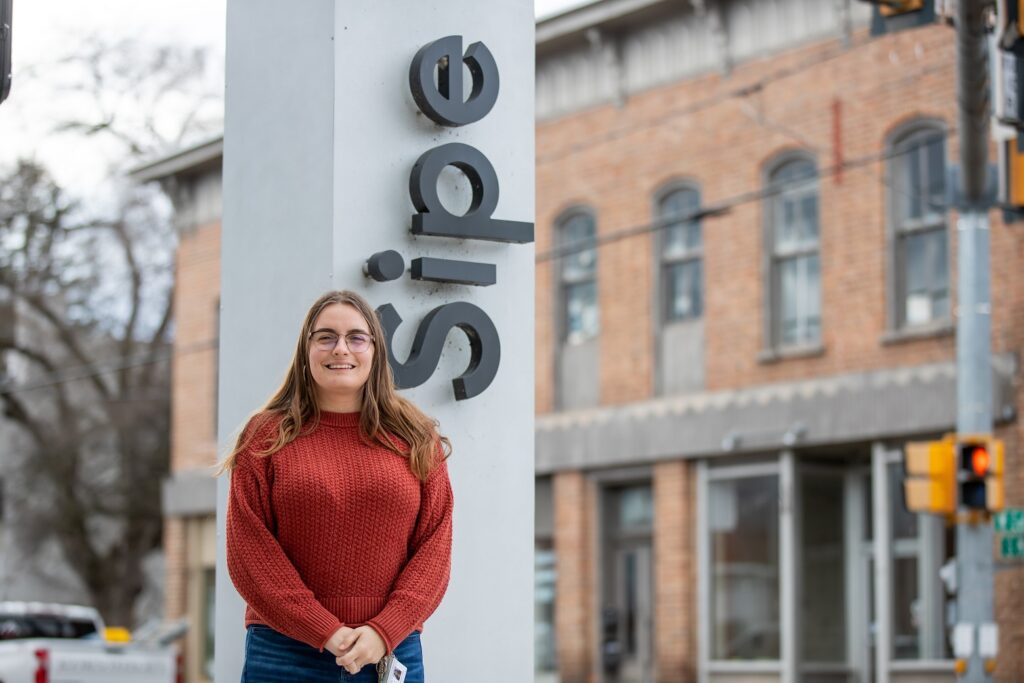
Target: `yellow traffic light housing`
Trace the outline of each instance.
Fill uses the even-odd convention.
[[[948,436],[941,441],[907,443],[905,449],[905,466],[907,477],[904,483],[905,500],[907,509],[914,512],[951,515],[956,512],[956,476],[955,441]]]
[[[917,11],[924,9],[924,0],[878,0],[880,14],[884,17],[888,17],[907,13]]]
[[[1002,163],[1001,195],[1000,199],[1008,206],[1014,208],[1024,207],[1024,150],[1021,150],[1020,137],[1003,142],[1001,159]]]
[[[874,5],[869,34],[876,36],[913,28],[931,23],[936,20],[936,0],[863,0]]]

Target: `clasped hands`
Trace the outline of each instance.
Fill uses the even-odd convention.
[[[333,633],[323,647],[336,656],[336,663],[351,674],[355,674],[368,664],[376,663],[386,655],[386,644],[376,630],[366,624],[355,628],[344,626]]]

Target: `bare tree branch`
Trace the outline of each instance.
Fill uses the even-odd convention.
[[[44,319],[49,322],[56,333],[57,337],[76,360],[86,366],[95,365],[95,359],[89,357],[82,347],[74,331],[48,304],[41,294],[36,293],[24,292],[6,282],[0,282],[9,287],[14,295],[30,306]],[[99,374],[89,377],[91,384],[101,399],[108,400],[112,397],[110,390]]]
[[[0,398],[4,403],[4,416],[17,422],[32,438],[38,447],[43,448],[47,447],[47,437],[45,427],[36,421],[30,414],[26,406],[12,392],[5,390],[0,390]]]
[[[0,345],[0,355],[17,354],[29,361],[28,370],[0,385],[0,405],[6,418],[23,427],[31,446],[17,458],[24,464],[16,474],[33,494],[20,497],[17,535],[29,551],[49,538],[60,549],[71,568],[110,623],[131,624],[133,604],[143,589],[142,560],[159,545],[163,524],[159,490],[169,465],[170,363],[139,361],[139,357],[162,359],[171,352],[167,338],[173,321],[173,228],[155,192],[129,192],[108,215],[89,215],[83,206],[71,200],[38,164],[23,163],[6,176],[0,168],[0,243],[13,248],[0,250],[0,295],[17,303],[19,329],[30,324],[40,339],[39,345]],[[161,149],[202,127],[208,95],[199,87],[206,64],[202,55],[172,48],[147,52],[129,40],[113,46],[99,44],[61,65],[76,70],[75,84],[67,90],[82,101],[71,118],[56,126],[63,134],[112,140],[132,159]],[[176,108],[182,116],[165,116]]]

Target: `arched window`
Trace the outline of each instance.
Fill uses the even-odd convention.
[[[560,271],[561,309],[561,323],[563,339],[570,344],[578,344],[598,336],[599,322],[596,273],[597,269],[596,222],[592,213],[580,211],[572,213],[561,221],[557,230],[559,247],[563,252]]]
[[[774,347],[814,346],[821,342],[821,286],[819,248],[818,176],[814,162],[805,158],[790,158],[775,167],[769,174],[768,244],[770,251],[770,336]]]
[[[889,186],[893,275],[893,321],[898,328],[918,326],[945,320],[950,317],[950,297],[947,214],[945,191],[945,136],[942,130],[933,126],[916,128],[897,137],[890,146],[890,161]]]
[[[663,223],[660,233],[661,278],[660,283],[661,318],[664,324],[699,318],[703,311],[702,242],[702,226],[696,215],[700,207],[700,192],[692,188],[681,188],[667,194],[657,203],[658,220]]]

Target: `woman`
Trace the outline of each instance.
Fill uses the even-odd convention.
[[[282,385],[266,406],[249,420],[220,471],[231,471],[226,527],[227,566],[234,585],[247,604],[244,683],[295,681],[377,681],[377,661],[392,653],[407,669],[405,683],[424,682],[419,636],[423,621],[438,607],[447,587],[450,569],[453,498],[445,460],[451,453],[449,440],[437,433],[437,423],[395,391],[379,319],[366,301],[351,291],[336,291],[321,296],[306,314],[291,366]]]

